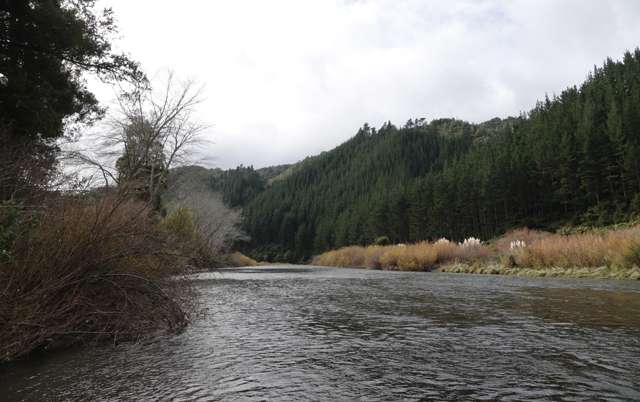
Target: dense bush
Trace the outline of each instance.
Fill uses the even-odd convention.
[[[18,357],[37,349],[101,340],[116,341],[135,338],[160,330],[177,331],[187,323],[190,291],[186,283],[172,277],[183,272],[185,257],[170,251],[166,234],[158,228],[152,212],[146,204],[114,196],[98,197],[73,197],[53,196],[36,211],[23,211],[21,229],[15,234],[10,251],[10,257],[0,263],[0,361]]]

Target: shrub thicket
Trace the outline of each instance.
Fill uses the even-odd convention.
[[[16,358],[36,350],[93,341],[107,340],[114,341],[132,339],[161,330],[178,331],[188,322],[187,307],[190,301],[188,284],[173,277],[183,272],[186,257],[168,248],[168,233],[157,225],[153,213],[146,204],[115,196],[95,197],[72,197],[54,196],[35,211],[22,211],[20,229],[13,234],[10,246],[0,264],[0,361]]]

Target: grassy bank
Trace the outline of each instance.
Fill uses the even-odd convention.
[[[438,270],[444,272],[458,272],[539,276],[561,276],[636,279],[640,279],[640,225],[619,229],[597,230],[593,229],[582,233],[561,234],[525,229],[514,230],[497,239],[485,243],[473,238],[457,243],[442,239],[435,242],[423,242],[407,245],[377,246],[353,246],[327,252],[315,257],[312,262],[317,265],[410,271]]]

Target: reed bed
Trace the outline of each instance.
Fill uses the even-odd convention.
[[[479,244],[471,246],[464,246],[448,241],[440,241],[433,243],[427,241],[408,245],[370,246],[366,247],[360,246],[352,246],[324,253],[315,257],[311,262],[316,265],[380,269],[386,269],[406,271],[421,271],[433,269],[438,265],[456,261],[466,261],[483,259],[489,256],[489,250],[485,245]]]
[[[489,243],[481,243],[478,239],[470,238],[459,244],[444,239],[434,242],[421,242],[407,245],[373,246],[352,246],[324,253],[315,257],[312,263],[317,265],[415,271],[432,270],[436,268],[447,272],[512,273],[521,270],[538,270],[539,276],[544,276],[543,271],[554,277],[564,270],[574,276],[598,276],[605,271],[592,270],[596,268],[606,269],[609,277],[635,278],[640,266],[640,225],[630,228],[565,235],[552,233],[524,228],[511,231]]]
[[[536,268],[547,267],[573,268],[578,267],[608,267],[629,268],[640,265],[640,228],[636,227],[627,229],[568,235],[569,236],[555,234],[539,240],[524,248],[514,256],[517,265]]]

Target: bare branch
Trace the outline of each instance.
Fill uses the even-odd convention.
[[[146,195],[149,201],[156,199],[166,183],[168,171],[173,167],[186,163],[191,159],[196,148],[203,143],[202,134],[209,127],[194,120],[195,109],[202,103],[203,88],[197,86],[193,80],[178,81],[173,72],[168,72],[160,91],[155,91],[144,82],[128,91],[122,91],[116,99],[117,114],[111,117],[110,122],[111,129],[97,136],[95,143],[100,147],[93,157],[83,152],[70,155],[83,164],[98,169],[106,184],[113,181],[121,189],[126,188],[137,193]]]

